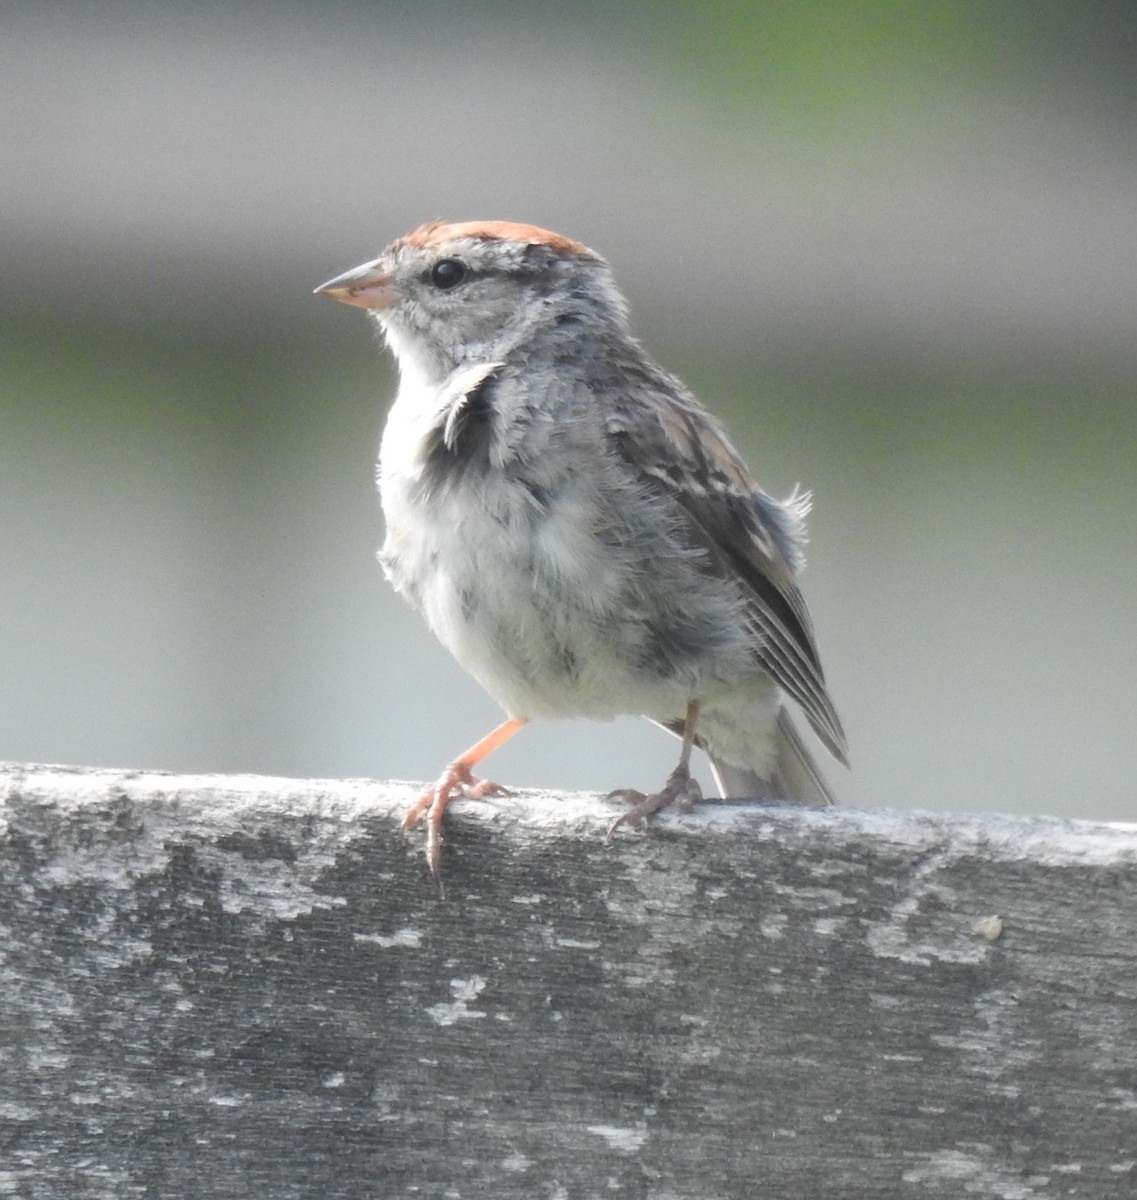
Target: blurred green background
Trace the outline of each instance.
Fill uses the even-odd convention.
[[[0,183],[4,269],[0,292],[0,757],[170,769],[426,778],[492,725],[499,713],[385,585],[373,555],[381,534],[371,475],[380,418],[395,382],[366,321],[310,290],[427,218],[503,217],[547,225],[585,241],[613,261],[645,343],[726,420],[760,481],[779,494],[800,480],[816,494],[806,586],[833,691],[848,725],[855,770],[829,772],[844,802],[863,805],[1040,811],[1120,820],[1137,814],[1137,7],[1125,2],[682,4],[359,3],[115,4],[6,4],[0,19]],[[633,720],[536,726],[496,756],[491,774],[509,784],[603,789],[661,783],[675,750],[667,735]]]

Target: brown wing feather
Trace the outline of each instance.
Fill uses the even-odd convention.
[[[847,742],[836,710],[827,692],[812,624],[795,576],[800,556],[793,534],[794,519],[783,506],[761,491],[715,421],[697,403],[657,391],[652,395],[651,421],[643,421],[643,411],[615,410],[608,429],[620,453],[654,489],[675,501],[691,543],[706,551],[708,568],[745,584],[749,617],[754,634],[756,659],[786,693],[799,704],[820,739],[840,762],[847,762]]]

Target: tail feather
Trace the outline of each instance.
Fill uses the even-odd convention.
[[[775,743],[776,752],[773,766],[765,779],[751,768],[730,763],[710,756],[711,769],[716,783],[724,797],[757,799],[804,805],[823,806],[836,804],[834,794],[818,768],[784,708],[778,713]]]

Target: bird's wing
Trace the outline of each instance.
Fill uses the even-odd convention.
[[[781,503],[760,490],[715,420],[693,400],[668,388],[652,391],[651,402],[612,406],[606,420],[610,444],[652,491],[673,501],[688,540],[705,552],[707,568],[743,584],[759,663],[804,712],[818,736],[839,761],[847,763],[847,744],[841,723],[826,688],[811,621],[795,576],[802,563],[803,520],[809,506],[808,495],[796,495]]]

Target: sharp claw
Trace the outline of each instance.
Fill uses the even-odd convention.
[[[437,785],[418,798],[410,807],[405,814],[399,828],[404,834],[415,827],[421,819],[423,814],[430,806],[437,791]]]
[[[439,899],[445,899],[445,889],[441,872],[441,837],[432,844],[428,836],[426,855],[431,874],[438,890]]]
[[[632,802],[635,807],[613,819],[608,825],[604,840],[605,845],[610,844],[616,829],[623,825],[635,825],[672,803],[682,812],[689,812],[694,805],[703,799],[700,786],[685,767],[679,767],[671,775],[658,793],[647,795],[633,789],[619,789],[608,794],[607,799],[617,799]]]
[[[440,896],[444,895],[441,877],[442,828],[446,808],[456,793],[475,799],[506,790],[491,782],[474,777],[472,771],[484,758],[511,738],[528,722],[528,717],[511,717],[450,763],[433,787],[417,799],[404,816],[400,827],[403,832],[411,830],[427,812],[426,855],[429,867],[439,889]]]
[[[492,794],[507,794],[505,789],[496,783],[473,776],[468,767],[451,765],[440,777],[434,786],[420,796],[408,809],[400,825],[400,831],[404,835],[425,819],[426,830],[425,853],[428,865],[441,897],[445,895],[441,872],[444,816],[449,803],[457,796],[472,799],[480,799]]]
[[[616,829],[623,825],[634,825],[639,823],[656,812],[670,802],[670,798],[662,792],[645,796],[632,809],[616,817],[610,822],[605,835],[605,845],[610,843]]]
[[[491,795],[511,795],[508,789],[490,780],[481,779],[471,784],[464,784],[462,788],[463,796],[468,799],[479,800]]]
[[[449,797],[448,792],[438,788],[427,813],[425,854],[433,877],[442,895],[441,868],[441,856],[443,839],[442,822]]]

